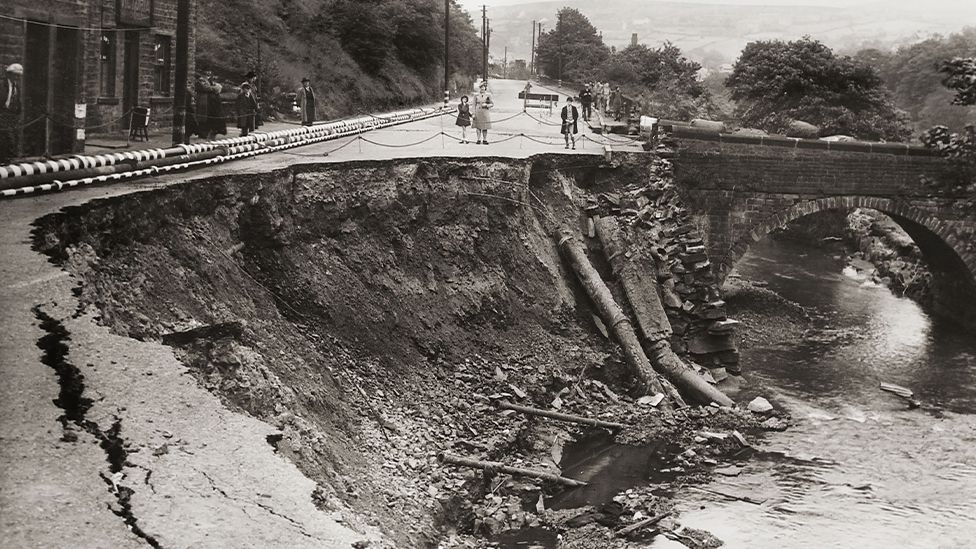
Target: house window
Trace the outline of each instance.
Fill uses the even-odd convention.
[[[116,32],[105,32],[101,35],[100,58],[100,94],[104,97],[114,97],[116,93]]]
[[[160,35],[155,36],[154,55],[154,94],[161,96],[170,96],[170,91],[171,48],[171,37]]]

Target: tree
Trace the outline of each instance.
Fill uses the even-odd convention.
[[[660,47],[652,48],[645,45],[632,45],[612,54],[601,75],[602,79],[621,85],[626,93],[642,98],[641,112],[664,118],[686,120],[698,117],[709,117],[716,113],[709,94],[697,77],[702,65],[685,58],[681,50],[669,41]]]
[[[976,105],[976,58],[955,58],[942,64],[939,70],[947,76],[941,81],[947,88],[955,92],[955,96],[952,102],[957,105]]]
[[[608,49],[589,20],[578,10],[571,8],[563,8],[557,14],[557,22],[555,28],[540,35],[536,53],[537,63],[543,73],[552,78],[570,81],[582,81],[590,78],[599,71],[600,67],[610,54]]]
[[[966,120],[976,116],[976,108],[953,104],[951,91],[939,83],[945,76],[938,71],[946,59],[976,57],[976,27],[970,27],[946,37],[937,35],[893,51],[870,49],[860,51],[854,56],[859,60],[876,68],[892,94],[893,101],[900,108],[908,112],[917,131],[937,125],[945,125],[955,131],[962,130]]]
[[[875,69],[848,56],[835,56],[829,47],[806,36],[801,40],[786,42],[778,40],[753,42],[746,46],[726,82],[732,99],[737,102],[736,115],[740,124],[779,133],[784,132],[792,121],[801,120],[819,126],[824,134],[849,134],[864,139],[905,140],[911,135],[907,115],[895,108],[889,92]]]
[[[947,168],[938,180],[931,183],[941,186],[955,187],[964,189],[976,185],[976,126],[969,123],[961,133],[952,133],[947,126],[938,125],[921,134],[920,139],[924,145],[937,151],[947,160]],[[949,89],[955,91],[954,103],[960,105],[976,105],[976,58],[955,58],[942,64],[940,71],[947,75],[942,82]]]

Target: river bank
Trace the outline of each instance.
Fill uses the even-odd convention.
[[[850,212],[836,211],[823,212],[803,218],[774,233],[773,237],[781,240],[794,241],[830,250],[832,243],[843,242],[848,246],[848,263],[852,275],[857,275],[887,287],[899,295],[908,297],[925,306],[932,305],[932,274],[926,265],[920,249],[906,232],[890,217],[876,210],[858,209]]]
[[[766,238],[741,259],[726,287],[757,282],[763,289],[803,308],[801,330],[776,327],[759,332],[770,337],[742,349],[744,369],[771,401],[790,412],[793,423],[786,432],[767,434],[760,449],[733,479],[714,478],[706,487],[748,496],[760,505],[691,494],[680,495],[677,507],[685,524],[695,528],[707,528],[730,547],[815,549],[824,547],[881,549],[894,546],[915,549],[969,547],[976,527],[976,504],[969,495],[976,487],[976,471],[969,464],[976,462],[970,435],[976,427],[976,344],[970,335],[927,314],[921,306],[863,277],[850,277],[844,246],[835,242],[833,250]],[[752,318],[743,328],[745,336],[755,322],[777,325],[785,321],[780,311],[764,316],[770,307],[760,304],[756,312],[732,298],[729,306],[738,318]],[[882,381],[910,387],[924,404],[921,410],[909,410],[902,400],[878,389]]]

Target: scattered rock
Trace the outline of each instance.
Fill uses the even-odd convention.
[[[781,418],[775,417],[771,417],[761,422],[761,427],[766,430],[775,431],[785,431],[788,427],[790,423],[786,420]]]
[[[729,466],[726,467],[714,469],[714,473],[725,476],[732,477],[738,476],[742,472],[743,468],[736,466]]]
[[[641,397],[637,400],[637,404],[647,406],[657,407],[661,402],[664,398],[664,394],[658,393],[654,395],[646,395]]]
[[[773,406],[769,402],[768,400],[762,397],[757,397],[748,404],[748,410],[754,413],[763,414],[767,413],[773,410]]]

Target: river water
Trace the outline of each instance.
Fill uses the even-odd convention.
[[[743,462],[740,476],[716,479],[706,488],[765,502],[760,505],[732,500],[697,491],[680,492],[681,524],[710,531],[732,548],[766,549],[795,548],[892,548],[951,549],[976,547],[976,338],[930,316],[912,301],[898,297],[845,268],[842,249],[826,250],[765,238],[736,267],[743,279],[767,282],[770,289],[810,310],[815,327],[801,339],[742,351],[743,366],[770,401],[790,411],[798,424],[786,432],[770,434],[760,445],[762,451]],[[882,381],[910,387],[925,406],[910,411],[898,398],[877,388]]]

